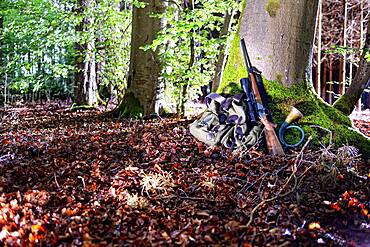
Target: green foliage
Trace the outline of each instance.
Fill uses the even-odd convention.
[[[137,0],[109,0],[89,1],[89,5],[79,9],[77,0],[35,0],[31,1],[21,0],[2,0],[1,4],[0,15],[4,17],[4,28],[0,35],[5,66],[0,69],[0,78],[6,78],[6,84],[11,94],[33,95],[45,95],[49,97],[64,95],[73,96],[75,82],[76,62],[88,62],[95,59],[97,67],[98,87],[108,89],[107,95],[112,95],[119,103],[127,87],[127,78],[129,67],[131,33],[132,7],[144,8],[147,3]],[[215,63],[219,54],[219,47],[231,37],[219,37],[224,21],[224,14],[233,10],[241,8],[241,4],[231,0],[195,0],[194,5],[184,8],[182,0],[169,1],[165,16],[165,27],[152,44],[142,49],[151,49],[160,53],[163,64],[162,81],[165,105],[169,109],[177,109],[188,100],[198,98],[200,93],[200,87],[210,83],[214,74]],[[78,53],[77,46],[88,47],[92,44],[92,48],[86,48],[82,55]],[[4,88],[4,82],[0,81],[0,88]],[[158,17],[156,13],[152,13],[153,18]]]
[[[0,37],[5,65],[0,71],[1,79],[6,75],[7,83],[11,93],[18,94],[43,94],[48,96],[73,95],[73,89],[76,58],[85,61],[94,58],[99,65],[98,70],[99,83],[113,89],[117,94],[123,91],[126,85],[126,71],[128,70],[130,42],[130,34],[129,29],[131,21],[131,12],[128,8],[121,10],[120,5],[124,3],[119,0],[109,0],[91,1],[91,5],[87,7],[80,13],[75,13],[77,1],[73,0],[63,0],[59,1],[47,0],[35,0],[31,1],[21,0],[3,0],[1,4],[0,15],[4,17],[4,28]],[[96,44],[94,49],[87,54],[77,54],[76,44],[85,45],[92,41]],[[76,27],[85,19],[90,20],[82,32],[77,32]]]
[[[98,30],[91,33],[91,39],[97,39],[95,54],[97,62],[102,65],[102,69],[98,72],[101,79],[100,84],[101,87],[105,87],[112,88],[116,97],[120,98],[126,87],[130,55],[130,46],[131,36],[130,32],[131,28],[131,11],[127,10],[121,11],[120,8],[121,0],[102,0],[98,5],[93,7],[90,11],[94,18],[94,23],[91,24],[91,29]],[[133,1],[138,4],[138,1]]]
[[[71,7],[66,1],[62,1],[59,5],[50,1],[34,0],[36,1],[15,0],[13,1],[3,1],[3,6],[1,14],[4,16],[4,29],[2,33],[1,40],[3,53],[6,66],[3,67],[0,73],[8,79],[9,88],[12,93],[33,94],[42,92],[50,96],[50,92],[57,94],[70,94],[71,90],[70,79],[73,66],[70,63],[72,52],[71,47],[73,47],[73,29],[66,20]]]
[[[348,54],[354,54],[360,51],[360,49],[351,47],[347,47],[343,46],[334,45],[329,48],[331,49],[324,50],[325,53],[330,54],[343,54],[341,55]]]
[[[194,0],[194,8],[181,9],[180,3],[169,5],[166,12],[166,28],[162,30],[153,43],[142,49],[150,49],[159,51],[163,64],[164,99],[167,105],[171,106],[176,106],[177,109],[181,108],[181,104],[190,99],[195,99],[199,97],[201,86],[208,85],[211,81],[213,76],[220,45],[227,42],[227,37],[218,37],[223,25],[223,15],[227,12],[240,8],[240,4],[234,3],[237,1],[207,0]]]
[[[368,61],[366,62],[370,62],[370,51],[366,50],[368,51],[364,51],[366,52],[365,55],[365,59]]]

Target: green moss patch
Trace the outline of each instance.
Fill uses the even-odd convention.
[[[233,40],[231,47],[231,51],[228,57],[228,60],[223,73],[222,80],[219,87],[217,91],[219,93],[234,93],[237,89],[231,85],[230,86],[230,82],[235,82],[233,83],[239,85],[239,79],[247,77],[246,67],[245,64],[244,59],[240,51],[240,39],[239,32],[237,32]],[[240,90],[240,85],[239,88]]]
[[[337,109],[344,113],[347,116],[351,114],[351,113],[354,109],[353,102],[357,101],[347,95],[344,95],[338,99],[334,104],[333,106]]]
[[[265,81],[264,84],[271,101],[270,104],[270,108],[275,122],[282,122],[290,111],[290,106],[294,106],[303,113],[304,117],[299,121],[299,125],[303,128],[307,136],[305,137],[312,136],[314,145],[329,145],[331,140],[336,147],[339,147],[345,145],[357,146],[365,157],[370,157],[370,139],[353,129],[351,120],[345,115],[333,107],[327,104],[317,97],[305,83],[299,83],[287,88],[276,82]]]
[[[275,17],[277,14],[280,8],[280,0],[269,0],[267,4],[265,5],[265,9],[268,13],[270,17]]]
[[[119,117],[128,118],[142,118],[144,110],[139,101],[134,95],[132,92],[127,92],[129,93],[126,93],[124,98],[123,101],[115,111],[115,115]]]

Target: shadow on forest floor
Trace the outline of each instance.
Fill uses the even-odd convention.
[[[348,146],[337,150],[313,147],[308,143],[304,150],[291,150],[286,157],[273,157],[263,154],[260,149],[232,151],[217,147],[210,148],[195,140],[188,132],[189,120],[175,118],[159,120],[121,120],[109,118],[96,111],[70,112],[67,107],[45,106],[30,108],[11,108],[1,111],[0,144],[0,241],[10,245],[23,245],[31,243],[60,244],[74,244],[167,245],[226,245],[239,244],[263,246],[270,245],[354,245],[365,246],[370,243],[369,167],[362,160],[352,156]]]

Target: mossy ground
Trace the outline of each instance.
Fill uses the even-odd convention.
[[[307,87],[306,83],[298,83],[291,87],[287,88],[276,82],[269,82],[265,81],[265,86],[271,100],[270,108],[276,122],[280,122],[283,121],[290,110],[290,106],[294,106],[302,112],[304,116],[298,124],[304,129],[306,136],[312,136],[314,144],[327,146],[330,144],[330,140],[332,137],[332,143],[337,147],[348,145],[355,146],[360,149],[361,153],[366,157],[370,157],[370,139],[366,137],[354,129],[351,120],[341,112],[321,100]]]
[[[319,99],[305,83],[298,83],[288,88],[283,86],[277,82],[265,81],[264,84],[270,101],[269,106],[275,123],[279,123],[283,122],[290,111],[291,106],[296,107],[304,116],[299,122],[298,126],[302,127],[305,133],[306,139],[311,135],[313,145],[319,147],[333,145],[336,147],[340,147],[344,145],[349,145],[357,147],[365,159],[370,158],[370,139],[366,137],[353,128],[352,122],[348,117],[338,110]]]
[[[332,141],[335,146],[339,147],[343,145],[352,145],[357,147],[365,158],[370,158],[370,139],[361,134],[353,128],[351,120],[343,113],[319,99],[307,85],[308,84],[304,82],[296,84],[289,88],[283,86],[277,82],[265,81],[265,87],[270,100],[270,109],[275,122],[278,123],[283,122],[290,111],[290,107],[294,106],[302,112],[304,116],[298,124],[305,130],[306,138],[312,135],[312,144],[319,146],[323,145],[328,146],[330,141],[330,132],[332,136]],[[220,86],[217,92],[220,92],[233,94],[241,92],[239,79],[247,76],[244,60],[240,51],[239,45],[240,39],[238,31],[234,39]]]

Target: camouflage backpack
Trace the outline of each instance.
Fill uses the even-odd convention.
[[[199,140],[207,144],[212,146],[220,144],[232,149],[242,146],[249,146],[254,145],[257,141],[262,129],[261,125],[252,126],[247,119],[246,111],[246,106],[242,99],[242,94],[235,95],[227,98],[215,93],[212,93],[206,96],[205,102],[207,109],[201,116],[201,117],[193,122],[190,126],[190,133]]]

